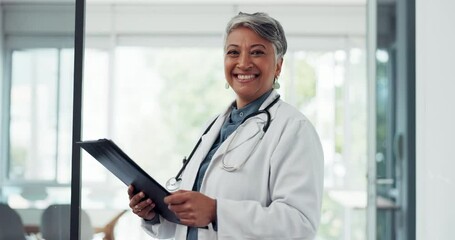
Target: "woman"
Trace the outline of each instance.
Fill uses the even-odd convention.
[[[284,32],[279,22],[263,13],[248,14],[240,13],[227,24],[224,52],[226,86],[232,88],[236,94],[236,99],[222,114],[218,116],[198,147],[182,176],[182,189],[165,198],[165,201],[180,220],[181,224],[173,224],[153,212],[154,204],[150,199],[143,200],[144,193],[133,194],[134,190],[133,186],[129,187],[130,206],[135,214],[144,219],[143,226],[152,236],[160,238],[191,239],[311,239],[315,237],[320,217],[323,182],[323,154],[319,138],[310,121],[296,109],[282,101],[274,88],[280,87],[277,82],[282,66],[287,44]],[[255,114],[260,110],[267,110],[245,120],[249,114]]]

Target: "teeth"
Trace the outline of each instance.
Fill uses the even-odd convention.
[[[237,77],[242,80],[246,80],[251,79],[255,77],[255,75],[240,75],[240,73]]]

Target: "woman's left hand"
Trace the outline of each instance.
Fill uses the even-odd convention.
[[[180,220],[181,223],[188,226],[197,227],[204,227],[208,225],[216,219],[216,200],[198,192],[192,191],[179,190],[164,198],[164,202],[168,205],[170,210],[173,211]]]

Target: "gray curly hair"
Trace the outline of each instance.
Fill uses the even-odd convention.
[[[246,27],[252,30],[260,36],[268,41],[272,43],[275,51],[275,58],[278,59],[283,57],[287,50],[287,42],[284,31],[280,23],[276,20],[265,13],[259,12],[251,14],[239,12],[239,14],[233,17],[228,23],[226,27],[224,38],[224,42],[226,45],[227,37],[231,31],[237,28],[242,27]]]

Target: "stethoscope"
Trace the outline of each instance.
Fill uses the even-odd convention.
[[[202,141],[203,136],[208,133],[217,119],[216,117],[209,125],[203,133],[194,147],[191,152],[188,158],[184,157],[183,160],[183,164],[181,168],[178,172],[176,176],[169,179],[166,183],[166,188],[172,192],[177,190],[180,188],[181,180],[181,176],[186,167],[192,158],[193,155],[199,146]],[[242,124],[256,116],[260,114],[266,114],[267,120],[265,124],[262,129],[262,136],[258,140],[255,146],[257,146],[257,144],[262,138],[267,131],[270,125],[271,121],[271,115],[269,111],[270,108],[277,103],[280,98],[280,95],[276,95],[278,96],[268,105],[262,110],[259,110],[255,112],[250,114],[243,119],[238,129],[242,127]],[[234,171],[240,168],[245,162],[237,166],[230,166],[225,163],[224,159],[225,153],[222,158],[222,162],[223,168],[227,171]],[[229,149],[229,145],[231,144],[233,140],[236,136],[235,134],[231,139],[231,140],[228,144],[227,149]],[[255,147],[247,158],[248,159],[249,157],[255,149]],[[240,131],[236,131],[236,134]]]

